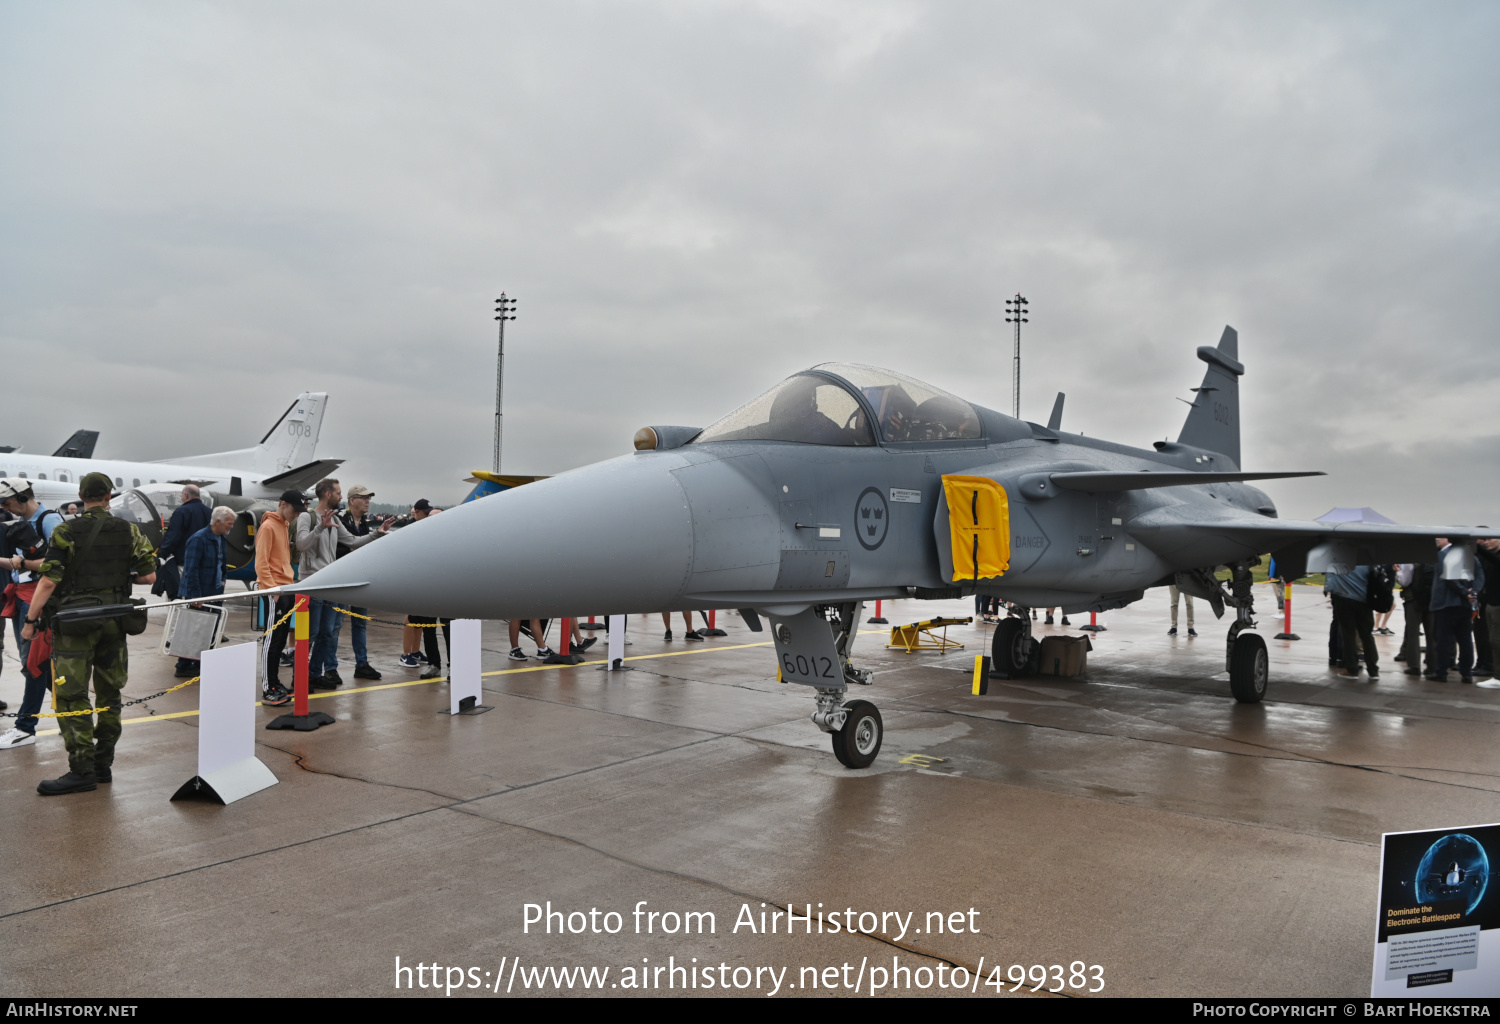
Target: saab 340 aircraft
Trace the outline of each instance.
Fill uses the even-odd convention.
[[[110,476],[117,490],[172,484],[194,484],[218,494],[273,499],[288,489],[306,490],[341,464],[342,460],[316,460],[314,456],[328,394],[304,392],[296,398],[254,448],[151,462],[35,455],[14,451],[0,453],[0,475],[28,478],[40,501],[53,506],[77,498],[78,483],[84,474],[98,471]]]

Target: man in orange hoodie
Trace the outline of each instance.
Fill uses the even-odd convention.
[[[262,589],[287,585],[293,582],[290,554],[288,523],[306,509],[306,499],[298,490],[288,490],[281,496],[277,510],[265,513],[256,534],[256,558],[257,586]],[[291,624],[289,619],[276,626],[267,645],[263,701],[266,705],[284,706],[292,700],[291,694],[279,681],[280,660]],[[278,622],[294,607],[295,595],[283,594],[276,601],[273,622]]]

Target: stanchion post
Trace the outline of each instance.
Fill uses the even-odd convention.
[[[707,624],[705,628],[699,630],[700,635],[718,637],[725,636],[728,634],[723,630],[716,627],[716,610],[711,609],[706,612],[699,612]]]
[[[882,600],[876,599],[875,615],[866,621],[870,624],[888,624],[888,620],[882,615]]]
[[[1300,636],[1292,632],[1291,626],[1292,612],[1292,585],[1289,581],[1284,584],[1284,627],[1283,632],[1276,635],[1273,639],[1284,640],[1301,640]]]
[[[294,692],[293,713],[280,715],[267,725],[268,730],[292,729],[298,731],[312,731],[324,725],[334,724],[335,719],[328,714],[308,711],[308,672],[310,619],[308,595],[300,594],[295,596],[293,625],[294,641]]]
[[[310,651],[310,601],[308,595],[303,594],[295,596],[293,629],[294,641],[294,697],[293,714],[304,718],[308,713],[309,663]]]
[[[567,617],[559,620],[560,635],[552,654],[544,660],[544,664],[563,664],[572,665],[581,663],[585,660],[582,655],[572,653],[572,642],[571,638],[573,618]]]
[[[1091,612],[1090,624],[1079,627],[1082,631],[1097,632],[1107,631],[1107,627],[1098,623],[1096,612]]]

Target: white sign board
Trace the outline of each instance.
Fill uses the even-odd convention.
[[[1495,856],[1500,853],[1500,823],[1460,828],[1387,834],[1383,835],[1377,929],[1371,989],[1371,997],[1438,998],[1500,996],[1500,895],[1493,877]]]
[[[255,756],[254,743],[256,714],[258,643],[249,643],[202,651],[199,691],[199,742],[197,775],[182,786],[171,799],[205,797],[229,804],[277,783],[275,775]]]
[[[455,619],[450,622],[450,670],[449,677],[450,699],[450,713],[456,715],[465,710],[462,705],[465,698],[473,698],[471,706],[477,706],[482,699],[481,676],[481,620]]]

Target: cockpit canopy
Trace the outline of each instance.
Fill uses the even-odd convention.
[[[891,443],[983,438],[979,416],[972,406],[953,395],[891,371],[858,364],[825,363],[791,377],[703,430],[691,443],[748,440],[771,440],[835,446],[870,446],[876,444],[876,429],[881,442]]]

